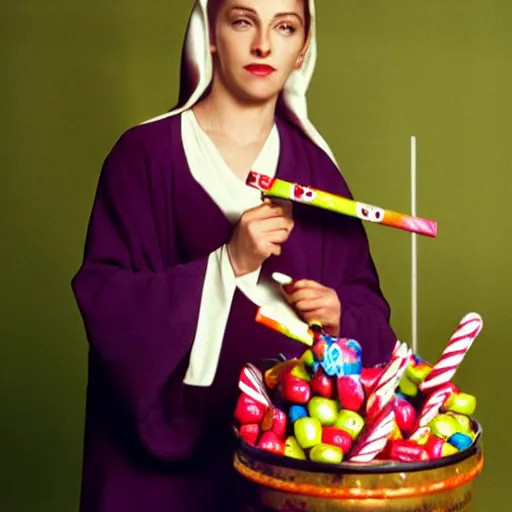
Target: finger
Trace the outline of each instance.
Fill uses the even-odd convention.
[[[292,303],[296,303],[303,300],[314,300],[322,297],[322,296],[317,289],[303,288],[298,290],[294,290],[288,293],[289,301]]]
[[[277,217],[273,218],[269,218],[261,220],[257,220],[252,223],[251,229],[254,233],[261,234],[270,233],[268,232],[283,230],[290,232],[293,228],[293,224],[287,219],[283,217]]]
[[[311,299],[301,300],[295,303],[294,306],[297,311],[305,312],[324,311],[329,308],[329,304],[326,304],[324,298],[319,298],[315,299]]]
[[[251,209],[251,214],[256,218],[262,218],[273,217],[277,216],[288,217],[288,211],[285,207],[271,203],[269,204],[264,204],[259,206],[252,210]]]
[[[278,256],[281,254],[282,250],[281,246],[277,244],[271,244],[270,247],[270,255]]]
[[[293,208],[293,203],[289,200],[277,198],[273,198],[272,200],[272,204],[277,207],[277,206],[281,208],[283,212],[283,215],[290,217],[292,216]]]
[[[329,325],[328,317],[324,311],[319,309],[305,312],[300,312],[300,316],[306,323],[310,324],[316,322],[324,326]]]
[[[299,280],[293,282],[293,289],[296,290],[310,288],[308,289],[322,290],[326,290],[327,288],[323,285],[313,280],[303,279],[299,279]]]

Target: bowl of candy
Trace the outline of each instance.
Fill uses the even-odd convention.
[[[466,511],[470,509],[475,478],[483,468],[482,427],[474,417],[476,398],[460,389],[451,381],[467,351],[482,328],[482,318],[473,312],[463,318],[437,363],[430,364],[414,353],[405,343],[397,342],[389,361],[377,367],[362,368],[362,348],[356,340],[330,337],[318,327],[311,326],[312,343],[299,358],[277,360],[267,365],[246,364],[239,375],[239,396],[234,413],[234,430],[238,440],[233,465],[247,485],[245,511],[319,512],[324,511]]]

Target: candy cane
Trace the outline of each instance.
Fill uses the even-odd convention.
[[[448,383],[429,395],[424,404],[418,418],[417,428],[423,427],[429,424],[437,415],[440,409],[449,397],[456,391],[452,384]],[[417,435],[417,431],[411,435],[411,437]]]
[[[469,313],[463,317],[459,325],[453,334],[448,344],[437,363],[433,366],[432,370],[424,381],[420,384],[419,389],[424,392],[432,390],[450,382],[457,369],[460,365],[473,342],[480,332],[483,326],[483,321],[480,315],[476,313]]]
[[[375,423],[361,438],[361,439],[352,450],[349,458],[349,462],[370,462],[380,453],[384,450],[389,439],[393,432],[395,424],[395,414],[393,408],[388,406],[381,414]]]
[[[255,366],[250,363],[245,365],[241,372],[238,386],[241,391],[256,401],[267,407],[272,403],[265,389],[262,374]]]
[[[404,373],[409,362],[409,358],[412,352],[405,343],[402,343],[399,349],[393,354],[391,359],[373,389],[367,400],[366,409],[367,417],[370,421],[378,415],[391,400],[398,384]]]

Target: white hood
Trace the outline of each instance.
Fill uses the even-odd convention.
[[[195,105],[206,91],[212,79],[212,60],[207,7],[209,0],[196,0],[189,21],[182,54],[179,106],[170,112],[146,121],[148,123],[171,116],[179,114]],[[282,92],[282,100],[285,108],[283,114],[306,134],[311,140],[328,154],[336,165],[336,161],[330,148],[308,118],[306,94],[314,71],[317,53],[316,36],[316,17],[314,0],[308,0],[310,13],[310,42],[301,68],[292,72]]]

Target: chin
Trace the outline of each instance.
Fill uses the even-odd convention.
[[[276,100],[283,87],[278,87],[274,84],[258,83],[260,84],[251,84],[251,85],[238,88],[237,95],[242,101],[252,104],[263,104]]]

